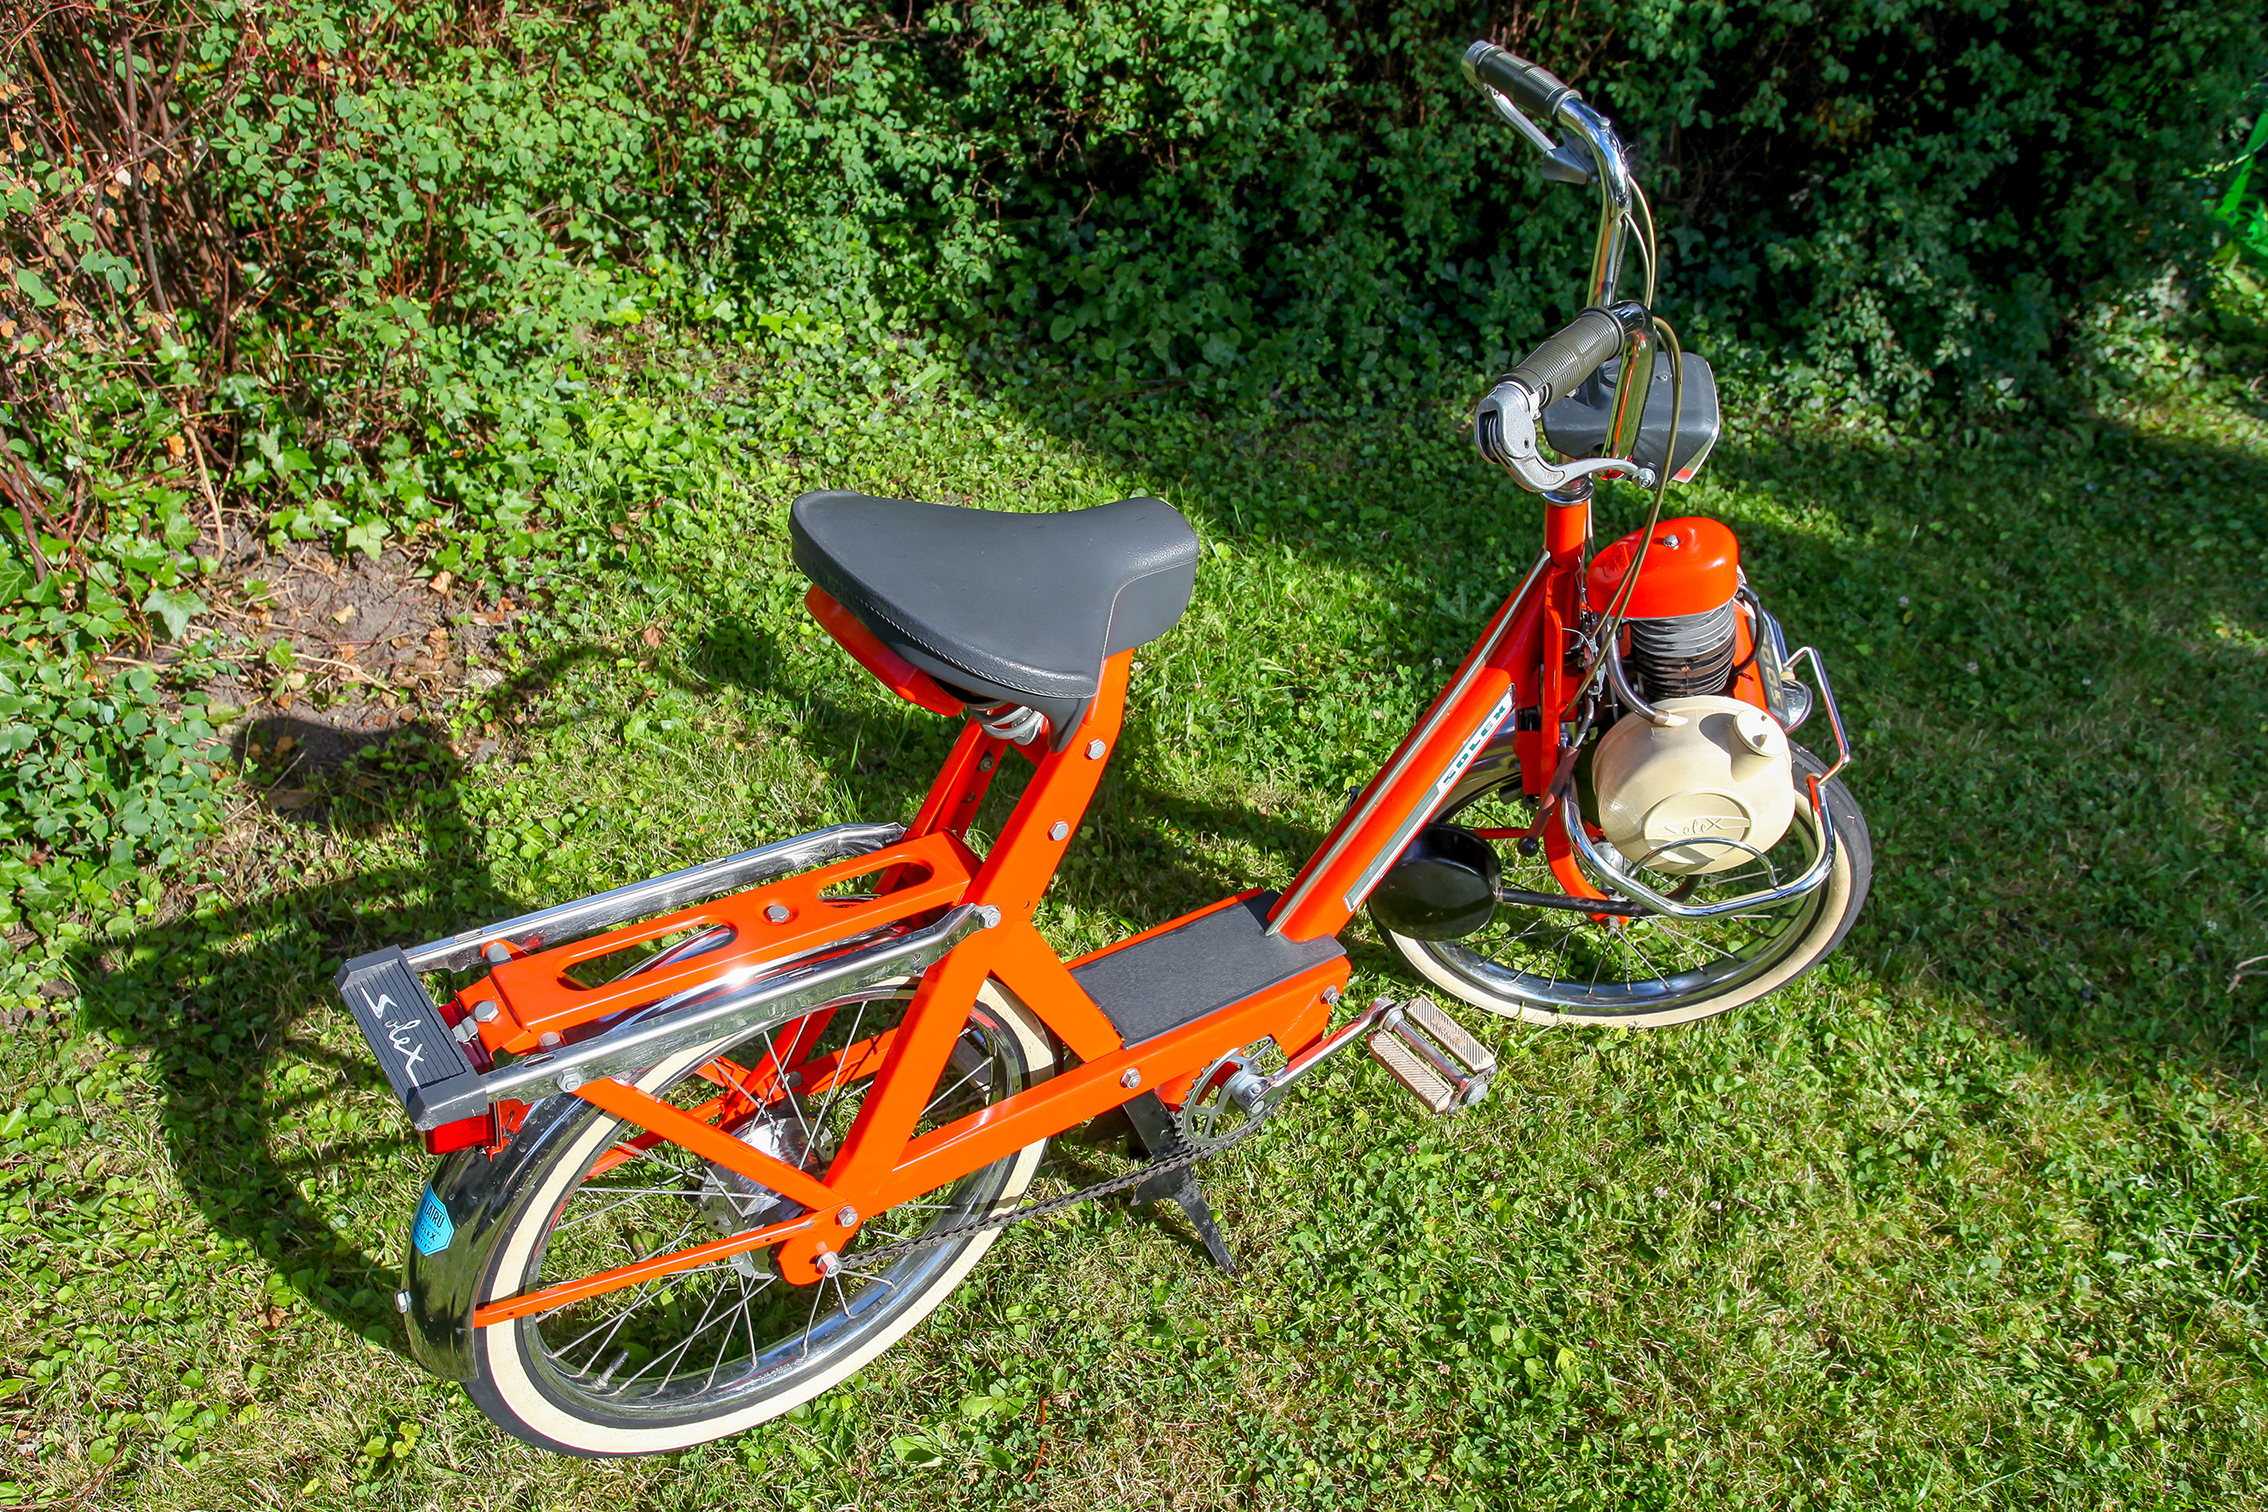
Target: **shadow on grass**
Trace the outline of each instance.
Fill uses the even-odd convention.
[[[304,1029],[309,1012],[332,997],[332,977],[340,961],[385,943],[410,943],[529,907],[493,884],[482,843],[457,807],[456,791],[465,770],[442,733],[415,720],[379,735],[328,764],[294,762],[270,787],[243,800],[267,810],[273,821],[331,834],[415,833],[419,855],[404,865],[294,886],[273,879],[240,905],[210,906],[88,949],[74,962],[86,1026],[148,1049],[163,1107],[161,1128],[176,1177],[214,1231],[246,1243],[301,1297],[374,1342],[402,1349],[392,1303],[400,1257],[367,1254],[309,1201],[303,1186],[369,1161],[425,1160],[403,1123],[326,1118],[312,1154],[284,1155],[278,1122],[311,1113],[325,1117],[340,1082],[383,1091],[385,1078],[358,1042],[337,1053]],[[301,749],[336,749],[335,730],[318,723],[271,715],[234,733],[236,756],[255,744],[271,752],[287,736]],[[562,652],[498,690],[500,704],[524,702],[590,650]],[[282,1073],[287,1059],[320,1069],[312,1079]],[[281,812],[273,804],[284,793],[313,802]]]
[[[403,1123],[389,1115],[339,1128],[292,1155],[283,1122],[327,1110],[341,1081],[391,1097],[378,1066],[356,1041],[340,1053],[306,1030],[309,1013],[334,1000],[332,975],[343,960],[378,947],[435,938],[559,900],[517,897],[495,883],[485,842],[462,814],[457,795],[467,768],[434,726],[411,721],[325,763],[295,759],[249,797],[275,821],[324,835],[413,834],[418,854],[406,864],[295,886],[275,880],[239,906],[207,907],[86,950],[75,963],[84,1024],[149,1050],[162,1106],[160,1128],[176,1178],[214,1231],[247,1244],[296,1294],[367,1339],[404,1353],[392,1302],[401,1266],[398,1249],[373,1254],[338,1229],[306,1189],[360,1165],[404,1161],[420,1172],[430,1164]],[[806,691],[799,694],[808,735],[827,752],[834,777],[878,816],[910,811],[959,727],[943,719],[892,723]],[[1202,863],[1176,833],[1232,831],[1253,817],[1122,783],[1097,804],[1121,846],[1145,850],[1149,894],[1176,913],[1240,886]],[[726,620],[699,641],[690,663],[703,678],[758,688],[795,687],[775,637]],[[336,732],[322,724],[273,714],[235,732],[235,756],[288,741],[299,751],[337,751]],[[591,647],[558,652],[496,692],[501,711],[526,704],[576,662],[599,653]],[[986,812],[1005,813],[1029,769],[1012,762]],[[1067,1154],[1063,1174],[1079,1183],[1095,1178],[1079,1156]],[[275,1081],[287,1062],[319,1068],[313,1079]],[[1192,1246],[1178,1216],[1150,1219]],[[1072,887],[1076,906],[1099,908],[1102,898]],[[278,812],[274,800],[285,793],[306,804]],[[406,1235],[410,1203],[389,1226]],[[1253,834],[1276,837],[1282,827],[1261,824]]]

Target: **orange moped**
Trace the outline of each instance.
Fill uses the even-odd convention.
[[[1784,986],[1832,952],[1863,904],[1872,865],[1865,822],[1840,777],[1850,751],[1820,657],[1794,651],[1742,573],[1734,534],[1713,519],[1662,517],[1666,489],[1701,468],[1719,431],[1714,377],[1653,312],[1652,217],[1611,125],[1549,72],[1478,42],[1464,70],[1558,180],[1595,186],[1602,210],[1585,310],[1495,386],[1476,410],[1475,446],[1544,501],[1543,548],[1435,699],[1283,891],[1245,891],[1081,958],[1062,960],[1031,920],[1119,743],[1132,652],[1175,625],[1194,589],[1199,543],[1178,512],[1152,498],[1051,515],[993,513],[828,491],[796,500],[790,526],[812,613],[849,654],[900,696],[964,727],[911,822],[843,825],[342,967],[339,990],[439,1166],[412,1220],[402,1307],[415,1354],[521,1439],[558,1452],[612,1456],[673,1450],[762,1423],[854,1373],[938,1306],[1007,1225],[1112,1193],[1180,1203],[1218,1262],[1231,1257],[1193,1175],[1197,1161],[1251,1135],[1310,1072],[1358,1043],[1436,1114],[1484,1095],[1495,1059],[1428,995],[1350,1005],[1342,931],[1359,910],[1440,997],[1538,1024],[1669,1025],[1721,1012]],[[1147,1163],[1100,1185],[1040,1203],[1025,1200],[1050,1138],[1122,1113]],[[1594,550],[1590,504],[1606,478],[1652,491],[1646,528]],[[969,829],[992,781],[1011,760],[1032,769],[995,842],[980,851]],[[1790,738],[1817,711],[1832,734],[1832,761]],[[1633,250],[1641,297],[1623,294]]]

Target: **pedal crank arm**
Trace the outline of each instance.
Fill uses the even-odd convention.
[[[1294,1086],[1330,1059],[1357,1043],[1397,1007],[1391,1000],[1381,998],[1340,1028],[1325,1035],[1273,1074],[1237,1073],[1222,1088],[1246,1113],[1257,1115],[1281,1102]]]
[[[1401,1002],[1379,997],[1368,1008],[1290,1060],[1284,1068],[1268,1076],[1242,1071],[1228,1079],[1222,1090],[1248,1113],[1257,1115],[1277,1105],[1303,1079],[1343,1051],[1367,1040],[1374,1056],[1436,1112],[1473,1105],[1484,1097],[1496,1067],[1495,1056],[1430,1000],[1422,997]],[[1446,1101],[1433,1105],[1445,1088]],[[1404,1063],[1416,1070],[1405,1076]]]

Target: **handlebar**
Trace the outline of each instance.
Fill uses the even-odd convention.
[[[1534,393],[1539,411],[1579,383],[1602,364],[1621,354],[1624,343],[1624,325],[1613,312],[1596,307],[1584,310],[1561,331],[1543,342],[1507,375],[1522,382]]]
[[[1578,92],[1538,65],[1529,62],[1492,43],[1478,40],[1465,52],[1462,66],[1469,82],[1501,91],[1524,111],[1548,123],[1553,120],[1562,101],[1582,99]]]
[[[1538,427],[1545,407],[1579,383],[1599,365],[1627,352],[1642,355],[1648,338],[1648,312],[1638,302],[1625,301],[1610,309],[1594,307],[1582,311],[1567,327],[1538,346],[1482,400],[1475,413],[1474,442],[1484,459],[1509,469],[1524,488],[1550,495],[1598,474],[1627,476],[1643,487],[1653,487],[1656,472],[1620,455],[1593,456],[1556,464],[1545,461],[1538,449]]]
[[[1581,141],[1591,160],[1592,178],[1600,192],[1601,214],[1586,302],[1603,306],[1613,302],[1620,276],[1626,237],[1626,223],[1637,201],[1628,154],[1609,122],[1584,102],[1579,92],[1547,71],[1487,41],[1477,41],[1468,48],[1461,65],[1469,81],[1494,95],[1500,112],[1551,162],[1564,153],[1541,129],[1554,124]],[[1523,111],[1541,117],[1541,124],[1527,120]]]
[[[1579,92],[1547,70],[1487,41],[1475,41],[1462,56],[1462,71],[1510,126],[1544,157],[1544,177],[1560,182],[1593,184],[1599,192],[1600,216],[1585,307],[1565,328],[1539,345],[1489,391],[1474,411],[1473,440],[1482,457],[1506,468],[1520,485],[1560,504],[1588,501],[1593,477],[1619,475],[1655,491],[1655,514],[1662,508],[1661,489],[1678,473],[1678,428],[1685,415],[1683,380],[1688,368],[1673,331],[1651,314],[1658,257],[1651,212],[1633,179],[1629,155],[1610,122],[1585,102]],[[1582,416],[1570,433],[1587,454],[1557,463],[1546,461],[1538,446],[1544,411],[1618,356],[1622,368],[1602,437],[1588,434],[1599,402],[1575,403]],[[1657,369],[1651,348],[1657,337],[1666,343],[1670,377],[1668,438],[1659,471],[1636,460]],[[1644,300],[1616,299],[1625,248],[1634,241],[1645,259]],[[1715,434],[1714,388],[1703,395],[1709,437]],[[1546,127],[1564,133],[1556,142]]]

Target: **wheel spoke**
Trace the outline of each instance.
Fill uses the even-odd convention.
[[[711,1327],[717,1301],[722,1294],[721,1289],[712,1295],[697,1326],[671,1349],[655,1357],[622,1383],[624,1390],[634,1384],[646,1374],[665,1362],[681,1358],[697,1339]]]
[[[1625,926],[1621,933],[1621,944],[1653,977],[1655,981],[1667,987],[1667,979],[1658,967],[1646,953],[1629,927]]]
[[[705,1389],[713,1389],[718,1373],[722,1369],[726,1355],[735,1341],[735,1330],[729,1326],[720,1333],[717,1351],[704,1383]],[[732,1273],[733,1281],[740,1293],[740,1303],[731,1311],[734,1317],[744,1316],[749,1307],[745,1278],[736,1271]]]
[[[683,1196],[691,1195],[686,1188],[681,1186],[668,1188],[645,1188],[623,1189],[604,1187],[591,1190],[619,1197],[615,1201],[601,1208],[555,1226],[552,1232],[554,1237],[584,1225],[650,1195]]]
[[[867,1318],[890,1315],[907,1274],[936,1274],[926,1255],[859,1269],[854,1248],[834,1274],[801,1288],[781,1280],[758,1249],[712,1260],[501,1325],[528,1331],[556,1395],[598,1418],[665,1404],[675,1411],[709,1399],[745,1400],[783,1378],[755,1368],[768,1359],[794,1371],[865,1334]],[[520,1290],[533,1291],[697,1245],[700,1237],[778,1221],[778,1196],[664,1141],[646,1149],[629,1146],[616,1134],[601,1145],[592,1168],[611,1161],[556,1208]],[[789,1062],[859,1066],[859,1046],[898,1032],[909,993],[898,991],[863,999],[816,1031],[791,1027],[753,1035],[654,1094],[789,1162],[819,1160],[836,1130],[856,1121],[877,1060],[864,1056],[865,1070],[826,1079],[822,1092],[784,1087]],[[1013,1040],[973,1017],[922,1112],[926,1121],[943,1122],[1020,1090]],[[996,1200],[1004,1178],[978,1173],[963,1184],[908,1201],[866,1220],[860,1238],[870,1245],[915,1240]],[[774,1088],[767,1099],[753,1095],[758,1083]],[[903,1284],[908,1302],[924,1289]]]
[[[829,1089],[816,1119],[817,1128],[823,1130],[829,1127],[829,1115],[851,1083],[845,1079],[837,1079]],[[859,1044],[859,1030],[863,1025],[868,1003],[862,1000],[858,1007],[849,1036],[849,1044]],[[809,1148],[817,1150],[816,1140],[810,1142]]]
[[[580,1335],[560,1345],[553,1351],[554,1357],[563,1357],[586,1339],[604,1329],[607,1335],[594,1350],[588,1363],[594,1364],[640,1304],[635,1300],[614,1317],[611,1324],[604,1318]],[[637,1284],[631,1291],[631,1297],[635,1299],[663,1278],[656,1277]]]

